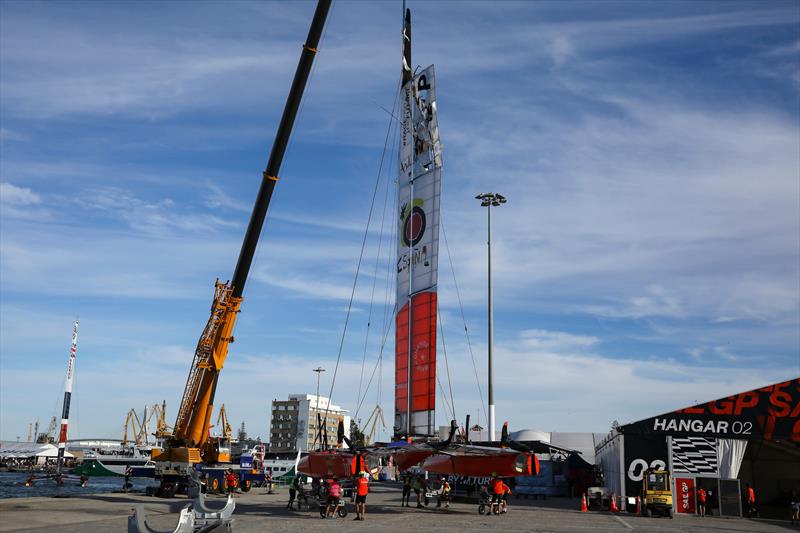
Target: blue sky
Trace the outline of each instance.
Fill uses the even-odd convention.
[[[796,2],[409,2],[414,18],[414,65],[436,64],[439,119],[444,151],[442,214],[481,382],[485,388],[485,214],[472,196],[491,189],[510,199],[493,217],[497,414],[514,427],[561,431],[608,431],[612,420],[629,421],[800,375],[800,8]],[[173,420],[197,339],[206,321],[215,277],[229,279],[315,4],[299,2],[2,2],[0,11],[0,439],[25,438],[29,421],[45,422],[59,410],[73,318],[81,317],[72,435],[120,437],[126,410],[166,400]],[[326,367],[321,389],[330,385],[387,128],[400,70],[400,2],[337,2],[333,8],[259,247],[236,332],[217,395],[235,425],[244,420],[251,434],[266,436],[270,400],[314,390],[316,365]],[[365,363],[366,375],[376,364],[385,311],[385,268],[375,270],[382,212],[392,212],[394,153],[387,155],[332,399],[355,412],[371,301],[373,305]],[[456,413],[484,419],[447,255],[440,257],[440,302]],[[393,347],[389,341],[380,382],[383,408],[391,414]],[[358,415],[365,419],[379,395],[373,384]],[[379,265],[388,263],[384,239]],[[437,421],[449,420],[442,404]]]

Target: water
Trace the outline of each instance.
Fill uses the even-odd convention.
[[[121,491],[124,479],[120,477],[90,477],[88,487],[80,487],[78,481],[66,481],[60,486],[49,480],[38,481],[31,487],[25,487],[24,484],[28,476],[28,473],[12,473],[0,472],[0,498],[8,498],[42,496],[48,497],[59,496],[77,496],[95,493],[107,493],[117,491]],[[133,487],[130,491],[142,492],[148,487],[156,484],[153,479],[143,478],[132,478]]]

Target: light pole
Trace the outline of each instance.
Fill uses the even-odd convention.
[[[493,362],[492,358],[493,342],[493,302],[492,287],[491,264],[491,207],[497,207],[507,202],[505,197],[496,193],[483,193],[476,196],[475,198],[481,201],[481,207],[487,207],[487,232],[488,236],[487,243],[488,273],[488,387],[488,419],[489,441],[494,441],[496,437],[495,430],[495,409],[493,393]]]
[[[315,369],[312,370],[317,373],[317,378],[316,399],[316,407],[318,411],[319,409],[319,389],[320,379],[321,373],[325,371],[324,367],[319,367]]]

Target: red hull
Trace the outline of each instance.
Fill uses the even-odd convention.
[[[406,470],[416,465],[425,459],[431,456],[434,452],[431,450],[421,450],[417,451],[411,451],[394,454],[394,463],[399,470],[402,471]]]
[[[486,477],[494,475],[501,477],[508,477],[534,475],[538,472],[538,460],[529,453],[509,453],[500,455],[462,455],[438,454],[428,457],[421,465],[424,470],[442,474],[452,474],[464,476]]]
[[[317,452],[310,452],[308,456],[302,457],[298,463],[297,471],[312,477],[321,478],[330,478],[334,477],[343,478],[348,478],[352,476],[353,460],[354,457],[352,453],[333,451],[319,451]]]

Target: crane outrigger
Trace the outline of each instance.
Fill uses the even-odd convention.
[[[215,281],[210,317],[197,344],[194,357],[181,400],[172,435],[167,438],[164,450],[152,453],[156,466],[156,476],[162,478],[162,484],[184,479],[191,474],[194,465],[216,454],[212,446],[207,446],[211,418],[219,376],[228,354],[229,346],[234,341],[233,330],[243,299],[243,293],[268,208],[279,174],[281,166],[332,0],[319,0],[310,27],[276,134],[268,162],[265,169],[232,279],[228,282]]]

